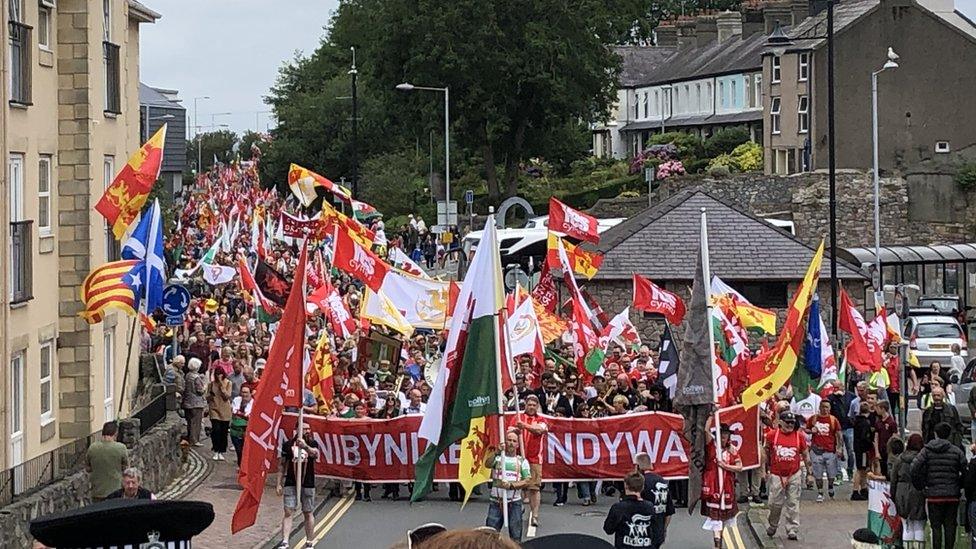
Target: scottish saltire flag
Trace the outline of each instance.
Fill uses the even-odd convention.
[[[163,222],[159,204],[156,199],[147,214],[142,216],[138,224],[122,247],[122,258],[126,260],[136,260],[140,262],[124,277],[125,283],[132,288],[136,302],[136,309],[146,314],[151,314],[161,305],[163,290],[166,278],[166,270],[163,241]]]

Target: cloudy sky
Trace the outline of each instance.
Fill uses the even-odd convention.
[[[316,47],[339,0],[143,0],[164,17],[155,24],[142,26],[141,61],[141,80],[151,86],[178,89],[191,117],[194,97],[208,96],[212,99],[198,101],[199,125],[227,124],[237,132],[255,128],[256,120],[263,132],[269,123],[268,114],[256,114],[269,108],[261,101],[273,83],[282,62],[292,59],[297,51],[311,53]],[[955,7],[976,21],[976,0],[955,0]],[[214,115],[227,112],[231,115]]]
[[[269,109],[262,100],[274,82],[279,68],[283,62],[294,58],[295,52],[311,53],[317,46],[339,0],[142,0],[145,4],[163,15],[157,23],[141,25],[141,80],[151,86],[178,89],[192,121],[194,97],[208,96],[212,99],[198,101],[199,125],[228,124],[236,132],[255,128],[256,116],[263,132],[269,122],[269,114],[255,114]],[[227,112],[231,115],[215,115]]]

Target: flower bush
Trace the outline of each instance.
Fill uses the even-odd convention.
[[[683,175],[686,173],[683,163],[679,160],[670,160],[663,163],[658,167],[655,179],[662,180],[672,176]]]

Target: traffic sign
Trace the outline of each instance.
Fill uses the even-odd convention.
[[[191,297],[189,292],[184,286],[177,284],[169,284],[164,288],[162,300],[162,311],[169,317],[180,317],[185,314],[189,307]]]
[[[464,199],[466,204],[469,205],[473,204],[474,200],[474,191],[472,190],[466,190],[464,194]]]
[[[165,322],[166,326],[179,326],[183,325],[184,321],[184,317],[181,315],[177,316],[166,316]]]

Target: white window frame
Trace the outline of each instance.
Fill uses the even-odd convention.
[[[640,104],[639,106],[640,93],[635,90],[633,95],[634,99],[633,104],[633,115],[635,120],[639,118],[639,114]]]
[[[730,107],[734,109],[736,108],[736,80],[734,79],[730,81]]]
[[[20,221],[24,220],[24,177],[25,155],[22,153],[11,153],[8,158],[8,163],[9,199],[10,208],[9,212],[10,222]]]
[[[642,102],[643,110],[643,118],[645,119],[649,118],[649,92],[644,91],[643,96]]]
[[[38,26],[37,39],[39,49],[46,51],[52,51],[52,45],[51,40],[53,35],[52,31],[52,27],[54,20],[54,2],[49,0],[39,0],[38,7]],[[42,25],[42,19],[46,19],[46,24]]]
[[[711,110],[713,105],[713,93],[712,82],[710,81],[705,84],[706,93],[705,91],[705,110],[706,112]]]
[[[798,54],[798,81],[803,82],[807,81],[809,78],[809,52],[803,52]]]
[[[8,0],[8,13],[9,21],[22,23],[25,22],[23,0]]]
[[[653,105],[654,113],[652,114],[659,116],[663,113],[663,105],[661,104],[660,97],[661,90],[655,88],[654,93]]]
[[[702,113],[704,110],[702,88],[701,83],[696,83],[695,88],[696,98],[697,112]]]
[[[110,186],[115,175],[115,165],[114,163],[115,157],[111,155],[105,155],[103,158],[103,192]],[[103,222],[105,235],[104,241],[105,243],[105,258],[107,262],[111,257],[109,253],[110,246],[115,245],[116,241],[114,235],[112,227],[107,220]]]
[[[23,462],[24,457],[25,395],[24,377],[26,365],[26,351],[19,351],[11,356],[9,366],[9,394],[10,402],[8,410],[9,414],[8,426],[9,430],[9,453],[8,462],[12,465],[17,465]],[[15,477],[15,486],[24,481]]]
[[[103,41],[108,42],[112,42],[112,0],[103,0]]]
[[[798,98],[797,108],[798,116],[798,134],[805,134],[809,132],[809,99],[807,95],[800,95]]]
[[[777,135],[781,133],[781,97],[771,97],[770,120],[771,134]]]
[[[772,59],[771,68],[771,83],[779,83],[781,80],[781,60],[780,56],[773,55]]]
[[[762,100],[762,75],[757,73],[754,77],[754,106],[761,109],[763,105]]]
[[[55,357],[53,340],[48,340],[41,344],[40,349],[39,369],[40,377],[40,389],[39,393],[40,399],[40,414],[41,424],[45,425],[54,420],[54,398],[53,375]],[[45,403],[44,392],[45,384],[47,387],[47,398]],[[45,359],[47,360],[47,372],[44,371]]]
[[[39,234],[43,236],[50,235],[52,231],[51,214],[52,216],[52,195],[51,191],[52,171],[52,155],[40,155],[38,162],[38,212],[37,214]],[[42,215],[42,204],[46,204],[46,215]]]
[[[725,109],[727,103],[726,99],[725,90],[725,81],[721,80],[718,87],[719,91],[718,93],[719,97],[719,109]]]
[[[114,335],[115,337],[114,328],[105,328],[103,335],[103,357],[104,405],[105,417],[104,421],[111,421],[115,419],[115,400],[114,402],[115,391],[114,380],[115,376]]]

